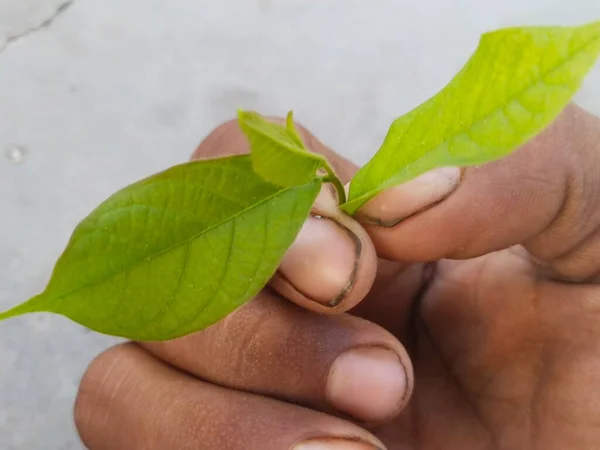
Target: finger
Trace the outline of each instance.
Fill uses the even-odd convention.
[[[328,314],[333,314],[349,310],[362,300],[372,286],[377,266],[377,260],[375,250],[364,228],[351,218],[340,211],[329,185],[325,185],[316,202],[311,215],[307,220],[294,243],[286,254],[276,274],[271,281],[272,287],[290,300],[308,309]],[[249,152],[249,145],[236,121],[230,121],[216,129],[200,145],[192,158],[204,158]],[[340,175],[346,178],[355,170],[351,163],[337,155],[327,148],[303,128],[299,128],[307,147],[313,151],[327,156]]]
[[[333,316],[316,314],[281,300],[276,294],[265,291],[254,300],[210,328],[177,340],[162,342],[147,342],[139,344],[163,360],[199,378],[222,386],[273,397],[353,419],[365,423],[383,422],[397,416],[410,397],[413,383],[412,366],[404,348],[392,335],[380,327],[362,319],[344,314]]]
[[[293,405],[220,387],[196,380],[160,362],[143,350],[130,343],[106,351],[92,363],[82,381],[75,409],[75,421],[82,440],[90,450],[183,450],[187,449],[224,450],[370,450],[382,449],[383,445],[363,429],[345,421]]]
[[[461,173],[457,168],[437,170],[380,195],[361,210],[360,215],[380,254],[391,260],[432,261],[444,258],[470,258],[523,243],[531,254],[551,270],[555,276],[581,282],[594,277],[600,269],[600,120],[575,106],[569,106],[555,123],[518,151],[504,159],[484,166],[468,168]]]

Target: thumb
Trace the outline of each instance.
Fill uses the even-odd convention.
[[[326,185],[314,203],[312,212],[292,245],[286,253],[276,273],[271,279],[270,287],[289,300],[309,310],[326,314],[336,314],[344,312],[352,308],[362,301],[369,291],[376,275],[377,261],[375,250],[365,230],[355,220],[341,212],[337,207],[335,198]],[[192,159],[212,158],[234,154],[248,153],[250,149],[247,138],[242,132],[236,120],[232,120],[218,127],[204,139],[193,154]],[[325,155],[342,179],[348,180],[357,169],[352,163],[334,152],[323,144],[304,127],[297,125],[299,131],[307,148],[314,152]],[[286,123],[283,119],[272,118],[273,121]]]
[[[600,119],[573,105],[567,108],[555,122],[536,138],[505,159],[479,167],[438,169],[379,195],[359,211],[359,219],[367,229],[380,255],[393,260],[432,261],[444,258],[465,259],[521,244],[556,277],[576,281],[595,280],[600,270]]]

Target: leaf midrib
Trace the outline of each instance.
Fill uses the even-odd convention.
[[[180,246],[195,240],[214,229],[232,220],[234,220],[241,215],[258,207],[272,199],[284,194],[289,190],[309,185],[319,180],[317,177],[311,183],[307,183],[303,185],[288,187],[278,191],[242,210],[206,228],[199,232],[194,234],[189,237],[151,255],[134,262],[126,268],[117,272],[111,273],[104,277],[100,280],[88,283],[68,292],[60,294],[56,296],[46,297],[46,291],[32,299],[36,299],[44,301],[50,299],[57,301],[77,293],[91,286],[102,283],[109,279],[114,277],[123,272],[130,271],[137,267],[145,261],[149,261],[155,259],[168,252]]]

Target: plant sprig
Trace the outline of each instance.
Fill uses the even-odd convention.
[[[600,21],[577,27],[530,27],[501,29],[483,36],[473,56],[451,82],[431,99],[394,121],[378,153],[352,178],[347,201],[343,185],[325,157],[309,152],[294,126],[291,112],[284,126],[274,123],[253,112],[239,111],[239,124],[250,142],[251,154],[181,164],[126,187],[107,199],[77,226],[50,279],[44,292],[0,315],[0,320],[28,313],[45,311],[61,314],[98,332],[139,340],[165,340],[189,334],[213,324],[252,298],[269,280],[306,219],[324,182],[335,185],[341,209],[352,215],[380,192],[437,167],[474,165],[494,161],[511,153],[547,127],[567,105],[600,53]]]

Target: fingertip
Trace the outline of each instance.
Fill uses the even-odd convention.
[[[413,261],[410,256],[417,253],[418,257],[414,261],[429,260],[425,250],[430,240],[423,242],[422,238],[427,233],[414,233],[407,235],[401,231],[406,223],[415,221],[424,213],[435,208],[441,204],[457,190],[463,177],[463,170],[458,167],[441,167],[427,172],[408,182],[394,186],[380,193],[360,208],[356,213],[354,217],[367,232],[379,257],[395,261]],[[437,253],[432,253],[430,257],[436,259]],[[347,193],[350,185],[345,185]]]
[[[297,304],[313,311],[328,314],[336,314],[349,310],[362,300],[370,289],[374,280],[377,268],[377,259],[374,247],[366,231],[354,220],[341,212],[328,191],[324,190],[317,200],[313,212],[285,256],[278,271],[271,281],[271,286],[282,295]]]
[[[407,355],[403,358],[395,351],[389,348],[377,346],[368,347],[354,347],[338,356],[331,366],[327,381],[327,399],[335,408],[363,421],[371,423],[382,423],[395,417],[402,409],[412,394],[413,379],[412,368]]]
[[[412,180],[384,191],[368,202],[357,212],[357,219],[362,223],[380,226],[386,228],[393,227],[402,221],[439,203],[450,195],[459,185],[462,173],[461,169],[457,167],[443,167],[427,172]]]

